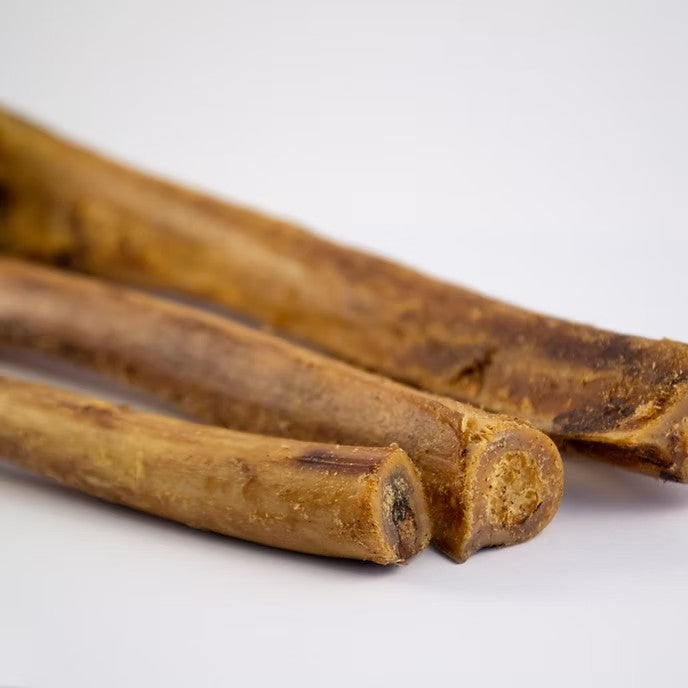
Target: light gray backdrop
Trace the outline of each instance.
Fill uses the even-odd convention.
[[[364,247],[525,306],[615,329],[688,341],[685,295],[688,285],[688,4],[679,1],[473,2],[36,2],[0,0],[0,101],[111,154],[156,172],[304,223],[335,239]],[[0,468],[0,685],[63,687],[285,685],[395,685],[581,685],[591,674],[611,685],[678,685],[684,670],[688,561],[688,490],[571,458],[567,465],[567,496],[551,528],[528,545],[480,554],[461,567],[430,551],[403,568],[389,571],[292,555],[198,533],[78,496]],[[75,379],[71,384],[117,397],[114,391]],[[2,369],[28,375],[26,366],[4,364]]]

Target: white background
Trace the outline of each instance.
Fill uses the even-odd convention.
[[[324,233],[528,307],[632,333],[688,340],[685,294],[688,287],[688,4],[681,2],[530,1],[436,2],[34,2],[0,0],[0,101],[85,142],[139,166],[304,223]],[[483,552],[460,567],[429,550],[405,567],[389,569],[291,554],[204,534],[87,498],[10,469],[0,468],[0,685],[34,687],[296,685],[462,685],[527,686],[610,685],[684,685],[688,599],[688,490],[572,457],[567,463],[567,493],[558,517],[540,537],[520,547]],[[70,383],[117,398],[128,398],[86,379]],[[4,363],[2,370],[28,374],[28,367]]]

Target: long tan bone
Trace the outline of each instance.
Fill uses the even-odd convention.
[[[45,386],[0,377],[0,457],[86,493],[200,528],[276,547],[320,555],[368,560],[383,564],[402,562],[422,549],[430,539],[430,528],[420,480],[408,457],[398,447],[384,448],[350,447],[315,444],[247,434],[139,412]]]

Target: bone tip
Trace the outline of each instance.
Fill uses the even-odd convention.
[[[524,425],[517,429],[512,429],[494,440],[485,450],[481,467],[476,472],[472,488],[474,496],[470,524],[464,544],[458,553],[457,561],[463,561],[480,548],[518,544],[529,540],[539,533],[551,522],[559,507],[563,493],[563,464],[559,452],[554,444],[548,437],[528,426]]]
[[[390,545],[390,563],[403,563],[428,545],[431,534],[431,527],[422,485],[415,469],[406,455],[400,449],[393,449],[395,467],[388,474],[383,482],[380,498],[382,514],[388,541]],[[406,471],[398,464],[405,465]]]

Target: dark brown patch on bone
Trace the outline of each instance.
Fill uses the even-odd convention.
[[[110,408],[85,404],[80,404],[65,400],[60,400],[59,406],[69,410],[79,417],[86,420],[92,424],[105,429],[112,429],[116,427],[116,419],[115,412]]]
[[[404,490],[394,489],[394,496],[391,514],[393,524],[398,527],[408,518],[412,515],[407,493]]]
[[[0,230],[2,230],[2,222],[9,216],[10,210],[13,204],[14,196],[11,190],[4,183],[0,182]],[[2,245],[2,235],[0,232],[0,245]]]
[[[477,394],[483,389],[487,374],[497,352],[497,347],[487,347],[483,354],[461,368],[452,375],[449,381],[452,384],[464,386],[470,386],[474,389],[474,393]]]
[[[372,472],[380,462],[380,458],[365,454],[359,454],[343,451],[327,450],[315,448],[295,458],[296,462],[302,466],[315,469],[331,471],[336,473],[359,474],[364,474]]]
[[[457,370],[468,370],[489,355],[492,350],[488,347],[473,344],[459,345],[433,338],[409,349],[407,356],[408,363],[421,366],[432,373],[439,376],[453,375]]]
[[[556,416],[553,421],[554,432],[565,434],[587,434],[593,432],[605,432],[616,428],[621,422],[634,414],[637,404],[622,398],[612,397],[598,404],[578,407]]]
[[[0,312],[0,342],[4,343],[21,345],[32,341],[32,330],[19,318],[3,318]]]
[[[388,506],[387,519],[387,532],[400,559],[405,560],[417,550],[418,527],[415,514],[411,502],[413,489],[403,474],[396,472],[388,479],[386,489],[390,490],[393,502]]]

